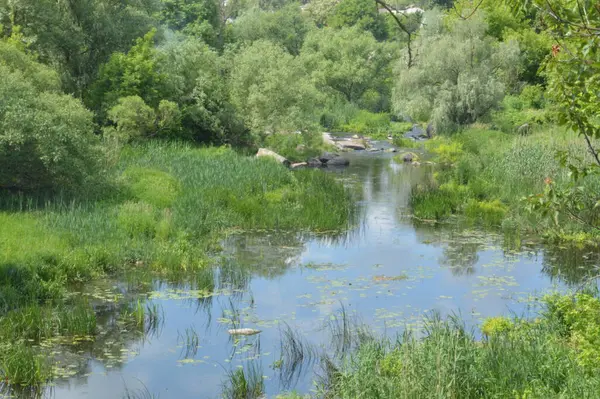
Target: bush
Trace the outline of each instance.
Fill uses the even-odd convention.
[[[57,191],[61,190],[74,191],[97,176],[99,172],[101,154],[98,139],[93,132],[92,114],[84,108],[79,101],[70,96],[40,90],[19,71],[0,64],[0,107],[0,189],[31,191]]]

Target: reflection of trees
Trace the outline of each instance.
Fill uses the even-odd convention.
[[[231,236],[225,243],[226,252],[217,277],[219,289],[245,290],[248,286],[251,278],[255,276],[272,278],[284,275],[290,267],[297,264],[304,249],[304,242],[298,234],[282,232],[265,232],[261,233],[248,233]]]
[[[547,245],[544,249],[544,258],[542,271],[548,275],[553,279],[557,279],[569,286],[575,286],[583,284],[588,280],[600,275],[600,249],[597,247],[584,247],[570,246],[566,247],[557,245]]]
[[[481,243],[464,241],[449,241],[443,252],[443,257],[440,261],[441,264],[447,266],[450,270],[452,274],[457,276],[464,275],[471,275],[475,273],[475,266],[479,259],[478,253],[482,248]]]

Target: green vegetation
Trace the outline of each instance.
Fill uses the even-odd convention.
[[[486,320],[482,327],[484,335],[480,340],[457,319],[442,320],[434,316],[428,320],[421,334],[408,332],[393,341],[370,339],[362,341],[357,349],[335,363],[329,362],[327,377],[321,388],[327,396],[339,398],[373,397],[392,398],[427,397],[453,397],[470,398],[493,397],[542,398],[577,398],[594,396],[600,387],[600,361],[597,341],[599,328],[598,311],[600,300],[588,294],[578,294],[574,296],[555,295],[546,298],[542,315],[534,320],[514,319],[499,317]]]
[[[411,148],[419,145],[402,136],[415,123],[438,136],[424,145],[438,165],[434,175],[411,192],[411,204],[417,219],[444,220],[460,214],[467,223],[540,234],[550,239],[582,246],[598,244],[600,228],[600,78],[600,8],[592,1],[555,0],[417,0],[423,10],[401,11],[414,4],[401,0],[389,5],[383,0],[314,0],[305,6],[286,0],[217,1],[213,0],[86,0],[76,1],[0,0],[0,375],[9,386],[42,384],[57,374],[50,347],[58,341],[88,339],[98,333],[98,316],[84,294],[73,292],[85,283],[134,270],[172,280],[187,275],[199,290],[211,291],[216,283],[208,262],[224,236],[233,231],[261,229],[327,231],[345,229],[354,209],[344,185],[317,170],[292,172],[273,161],[245,156],[267,146],[293,160],[303,161],[327,149],[321,137],[322,130],[349,132],[384,140],[391,136],[395,146]],[[332,363],[328,390],[335,396],[583,397],[598,390],[598,299],[582,296],[548,298],[546,315],[538,322],[489,319],[483,326],[484,339],[478,340],[456,323],[433,320],[423,341],[408,334],[391,349],[380,343],[366,344],[336,373]],[[138,299],[117,301],[120,311],[116,324],[132,331],[149,333],[161,330],[161,309]],[[230,397],[256,397],[264,391],[262,376],[254,370],[240,370],[230,375]],[[348,339],[348,326],[338,327]]]
[[[117,165],[109,173],[114,175],[115,186],[98,200],[51,201],[38,208],[33,202],[22,202],[22,198],[8,196],[3,199],[16,211],[0,213],[0,293],[4,318],[0,318],[0,334],[8,347],[1,357],[8,380],[14,384],[42,382],[51,376],[42,359],[25,344],[31,339],[38,342],[58,336],[94,335],[95,315],[89,306],[64,303],[70,285],[134,269],[173,278],[182,275],[195,276],[208,267],[208,254],[216,249],[214,244],[229,231],[256,229],[309,229],[315,231],[343,229],[350,217],[352,207],[347,191],[330,176],[318,171],[291,172],[273,161],[242,156],[227,148],[196,149],[186,145],[150,143],[141,146],[125,148]],[[156,329],[161,317],[156,309],[138,302],[125,317],[143,331]],[[30,375],[23,370],[28,363],[33,368]]]

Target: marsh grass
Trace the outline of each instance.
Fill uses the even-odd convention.
[[[561,323],[554,313],[532,321],[521,319],[508,320],[482,339],[478,339],[475,331],[466,328],[458,317],[443,319],[434,315],[426,321],[423,330],[418,335],[408,331],[393,340],[385,339],[367,340],[339,361],[325,358],[322,365],[325,377],[320,383],[320,396],[334,398],[425,398],[495,398],[500,397],[533,398],[572,398],[595,397],[600,387],[600,374],[598,368],[586,368],[577,360],[571,340],[562,333],[569,324]],[[588,321],[586,327],[598,326],[597,321]]]
[[[281,387],[286,390],[293,386],[302,377],[306,371],[312,367],[319,358],[320,354],[318,348],[306,341],[298,331],[293,329],[288,324],[284,323],[280,326],[280,359],[278,365]]]
[[[222,391],[222,397],[228,399],[257,399],[263,397],[265,388],[263,379],[262,370],[255,362],[250,362],[244,366],[246,367],[237,368],[228,372],[227,377],[227,381],[224,383]]]
[[[451,139],[439,137],[426,143],[426,147],[434,156],[439,165],[432,179],[421,184],[412,192],[411,203],[415,216],[421,219],[443,220],[455,215],[463,215],[466,222],[490,227],[511,226],[512,230],[532,231],[545,234],[552,228],[553,220],[540,214],[528,212],[525,197],[543,192],[545,186],[550,179],[557,187],[565,187],[571,183],[568,168],[562,167],[557,157],[558,151],[564,151],[569,159],[574,161],[579,157],[589,160],[583,140],[576,135],[555,127],[548,127],[526,136],[509,134],[477,128],[470,129],[456,135]],[[586,227],[566,219],[560,226],[566,239],[570,234],[582,231]],[[589,176],[577,183],[587,187],[590,193],[600,192],[600,178]]]
[[[0,195],[0,326],[0,336],[4,339],[28,339],[37,342],[54,336],[93,335],[95,331],[95,313],[88,305],[64,301],[71,286],[84,284],[100,277],[123,274],[130,271],[153,275],[169,281],[186,281],[196,289],[211,293],[216,286],[214,271],[209,265],[212,255],[220,250],[219,241],[230,232],[255,229],[325,231],[346,229],[353,207],[347,190],[331,176],[318,171],[292,172],[273,161],[242,156],[227,148],[195,148],[179,144],[150,143],[144,146],[124,148],[116,165],[107,172],[113,177],[110,185],[69,197],[58,195],[52,198],[37,198],[5,194]],[[39,351],[30,352],[19,346],[0,356],[0,370],[11,382],[33,384],[43,382],[47,377]],[[163,317],[161,309],[154,304],[146,304],[139,301],[123,310],[121,319],[129,319],[136,329],[150,335],[160,333]]]

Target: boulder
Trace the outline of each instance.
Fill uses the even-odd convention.
[[[410,164],[413,166],[419,166],[421,165],[420,162],[416,161],[414,161]]]
[[[333,139],[330,133],[326,132],[322,133],[323,142],[327,145],[334,146],[336,146],[336,142]]]
[[[310,167],[322,167],[324,166],[320,159],[316,158],[312,158],[307,161],[307,166]]]
[[[530,123],[524,123],[524,124],[518,127],[517,129],[517,133],[521,135],[526,135],[530,133],[531,128],[529,124]]]
[[[332,159],[327,162],[327,166],[348,166],[350,162],[345,158],[341,157],[337,157],[337,158]]]
[[[366,150],[366,146],[362,140],[357,140],[351,139],[353,140],[347,140],[338,142],[337,145],[343,149],[362,150]]]
[[[361,138],[356,134],[355,133],[352,137],[352,139],[353,139],[357,140]]]
[[[291,170],[292,169],[296,169],[306,167],[308,166],[308,163],[306,162],[300,162],[298,163],[294,163],[290,165]]]
[[[257,334],[261,332],[261,330],[259,330],[248,328],[242,328],[238,329],[229,329],[228,332],[231,335],[253,335]]]
[[[332,153],[328,152],[324,152],[318,159],[323,163],[327,163],[331,160],[339,157],[339,154]]]
[[[435,131],[434,127],[432,123],[429,123],[427,126],[426,131],[426,135],[428,138],[432,138],[434,136],[435,132]]]
[[[272,158],[276,160],[280,163],[286,165],[284,166],[289,166],[291,162],[284,157],[276,153],[275,152],[265,148],[259,148],[258,153],[257,152],[256,157],[268,157]]]
[[[400,157],[402,161],[407,163],[411,162],[415,162],[418,160],[418,156],[414,153],[410,152],[406,152],[408,153],[401,154]]]
[[[397,149],[395,148],[389,148],[384,151],[387,153],[396,153],[397,151]]]

